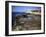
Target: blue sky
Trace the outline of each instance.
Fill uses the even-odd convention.
[[[41,10],[41,7],[37,7],[31,6],[12,6],[12,12],[25,12],[27,10]]]

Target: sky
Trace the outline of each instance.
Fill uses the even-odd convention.
[[[12,12],[24,12],[28,10],[41,10],[41,7],[37,7],[31,6],[12,6]]]

